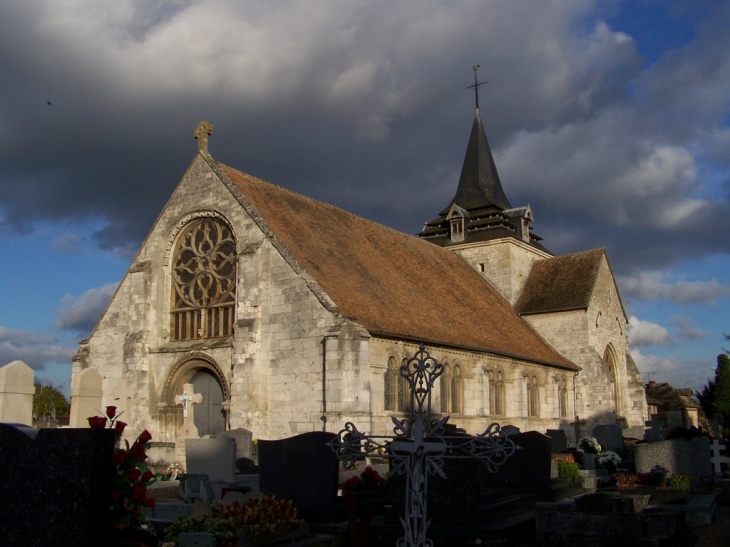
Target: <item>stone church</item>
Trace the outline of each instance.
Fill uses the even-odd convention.
[[[531,229],[533,214],[530,206],[512,207],[502,187],[477,108],[456,195],[417,236],[407,235],[262,180],[215,161],[207,149],[213,126],[203,121],[195,131],[199,150],[143,243],[102,317],[73,359],[74,380],[90,368],[100,376],[102,404],[119,406],[132,433],[147,428],[163,452],[184,436],[182,393],[192,385],[194,423],[200,436],[242,427],[251,430],[255,438],[275,439],[315,430],[339,431],[347,420],[374,434],[392,433],[391,415],[405,416],[409,400],[397,368],[423,344],[446,367],[433,396],[439,411],[468,433],[480,433],[493,421],[527,430],[565,429],[570,439],[577,415],[588,424],[619,423],[624,427],[643,426],[646,408],[642,379],[628,352],[627,317],[604,248],[555,257]],[[80,400],[83,388],[71,393]]]

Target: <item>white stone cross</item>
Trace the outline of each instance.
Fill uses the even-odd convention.
[[[193,404],[202,404],[202,394],[194,392],[194,386],[191,384],[185,384],[183,387],[183,394],[175,396],[175,403],[183,406],[183,417],[187,419],[189,417],[190,421],[194,421],[194,413]],[[188,403],[192,403],[189,406]]]
[[[716,413],[712,421],[714,437],[711,447],[712,453],[711,461],[714,466],[714,470],[716,474],[720,474],[722,472],[721,465],[723,463],[730,463],[730,457],[723,456],[719,453],[727,447],[725,445],[720,443],[719,437],[720,437],[719,424]]]

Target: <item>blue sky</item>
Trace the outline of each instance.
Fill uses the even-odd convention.
[[[37,377],[69,391],[71,356],[98,318],[148,230],[195,154],[194,127],[203,118],[216,126],[210,145],[214,158],[239,169],[408,233],[419,232],[453,197],[473,115],[472,66],[480,63],[480,107],[505,192],[513,206],[531,204],[537,232],[556,255],[606,246],[630,321],[631,352],[645,378],[699,389],[710,376],[730,328],[730,204],[730,4],[715,0],[511,1],[332,1],[266,2],[214,0],[100,2],[93,0],[9,0],[0,6],[0,67],[4,88],[0,111],[0,240],[5,256],[0,271],[0,365],[21,358],[36,370]]]

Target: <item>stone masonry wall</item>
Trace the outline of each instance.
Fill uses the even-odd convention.
[[[461,256],[488,280],[513,307],[523,288],[533,262],[537,259],[551,256],[511,237],[482,243],[451,247],[449,248]]]

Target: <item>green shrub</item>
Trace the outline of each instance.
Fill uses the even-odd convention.
[[[557,462],[558,468],[558,476],[571,482],[582,482],[582,477],[580,473],[580,465],[574,462],[559,461]]]
[[[669,487],[673,489],[683,490],[685,491],[691,489],[691,478],[689,474],[681,473],[675,473],[671,475],[669,483]]]

